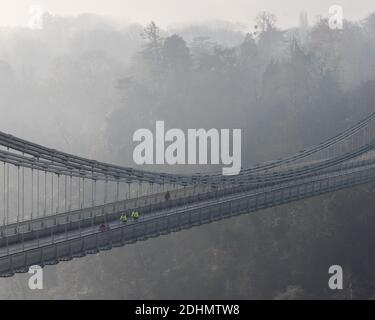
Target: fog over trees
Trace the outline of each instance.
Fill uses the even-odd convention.
[[[42,144],[71,153],[128,166],[134,166],[132,156],[134,145],[131,135],[139,128],[154,128],[156,120],[164,120],[168,128],[241,128],[243,133],[243,167],[285,156],[322,141],[351,126],[375,109],[375,13],[360,21],[345,21],[343,30],[330,30],[327,19],[321,18],[313,24],[283,30],[278,27],[276,17],[270,13],[260,13],[254,20],[254,30],[246,30],[238,24],[220,21],[188,25],[175,25],[167,30],[159,28],[156,21],[145,25],[116,23],[105,17],[87,14],[76,17],[59,17],[47,13],[43,17],[43,29],[0,28],[0,130]],[[373,210],[373,186],[366,186],[336,193],[186,231],[46,268],[46,290],[32,293],[27,287],[27,274],[1,280],[0,298],[239,298],[372,298],[375,294],[370,284],[374,283],[375,257],[370,251],[374,240],[371,224],[375,218]],[[327,269],[331,262],[340,262],[351,270],[350,283],[339,293],[326,291]],[[171,171],[185,168],[166,168]]]

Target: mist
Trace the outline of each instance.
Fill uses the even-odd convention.
[[[300,8],[295,1],[288,1],[295,14],[286,13],[273,2],[265,1],[262,8],[241,0],[230,12],[224,2],[215,9],[209,0],[199,11],[186,2],[180,9],[184,14],[175,15],[172,7],[163,14],[156,8],[148,15],[126,14],[133,19],[111,14],[123,5],[92,4],[95,13],[75,14],[67,1],[61,15],[44,12],[36,28],[16,26],[18,19],[8,20],[0,30],[0,131],[63,151],[124,166],[135,167],[132,156],[135,145],[131,137],[139,128],[154,128],[156,121],[163,120],[169,128],[241,128],[243,133],[242,167],[246,167],[292,154],[327,139],[353,125],[373,111],[375,100],[375,8],[373,1],[357,1],[355,11],[350,1],[342,1],[352,17],[345,20],[343,30],[331,30],[325,15],[299,23],[299,11],[326,12],[324,1],[316,1],[311,8]],[[328,253],[334,251],[338,258],[351,266],[353,280],[358,284],[357,297],[371,298],[374,290],[364,282],[365,270],[375,267],[375,260],[372,256],[362,268],[354,246],[348,249],[342,242],[355,238],[363,218],[373,222],[371,185],[314,199],[228,220],[46,268],[46,290],[32,293],[27,287],[26,274],[1,280],[0,298],[60,299],[79,299],[236,298],[243,299],[266,298],[346,298],[347,291],[337,294],[327,292],[319,287]],[[141,169],[177,172],[213,171],[216,167],[142,166]],[[361,251],[364,256],[371,248],[364,239],[373,242],[372,229],[364,227]],[[349,213],[353,203],[359,204],[355,217]],[[51,11],[57,11],[57,3],[50,3]],[[250,18],[242,12],[244,8],[251,10]],[[348,259],[347,249],[355,256]]]

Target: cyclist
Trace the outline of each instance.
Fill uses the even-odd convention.
[[[131,216],[134,220],[138,220],[140,216],[140,213],[137,211],[133,211],[131,215]]]
[[[100,232],[102,232],[109,231],[110,229],[109,225],[108,224],[104,224],[104,223],[100,225],[99,228]]]

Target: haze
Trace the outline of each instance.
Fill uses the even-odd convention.
[[[244,169],[273,160],[298,155],[252,171],[244,170],[239,184],[231,182],[223,191],[239,185],[245,187],[239,197],[229,192],[219,202],[222,210],[226,209],[227,200],[239,199],[227,209],[233,214],[243,210],[243,194],[259,209],[265,202],[282,205],[121,247],[44,268],[44,290],[30,290],[28,273],[0,280],[0,299],[352,299],[375,299],[375,181],[373,177],[375,144],[375,0],[302,0],[232,0],[79,0],[0,0],[0,26],[29,26],[34,28],[0,28],[0,131],[53,149],[88,158],[142,170],[183,174],[202,173],[203,182],[206,174],[222,170],[221,166],[136,165],[133,158],[135,132],[141,128],[154,132],[156,121],[164,121],[166,129],[241,129],[241,164]],[[199,197],[199,201],[175,205],[170,183],[135,183],[154,175],[137,175],[136,181],[118,184],[113,170],[93,164],[92,176],[86,178],[89,166],[82,162],[63,161],[57,155],[39,158],[36,148],[29,148],[29,155],[7,148],[8,136],[0,135],[0,250],[3,255],[13,254],[12,239],[30,252],[30,244],[50,249],[50,242],[71,241],[69,251],[65,245],[43,256],[61,255],[60,260],[70,258],[77,237],[109,231],[100,225],[108,215],[103,203],[116,210],[110,221],[117,228],[128,219],[147,219],[159,227],[159,215],[167,213],[170,227],[187,219],[191,224],[213,206],[214,198]],[[30,224],[33,229],[20,228],[19,221],[72,212],[85,220],[84,224],[68,219],[50,219],[54,226]],[[333,3],[342,5],[346,20],[341,30],[334,29],[327,19],[315,19],[318,14],[325,16]],[[333,265],[342,265],[345,277],[343,290],[330,290],[328,269]],[[143,197],[145,193],[159,193],[154,199],[166,203],[167,211],[157,209],[152,217]],[[208,180],[196,188],[189,184],[182,200],[193,192],[218,196],[221,189],[210,187]],[[307,199],[298,198],[334,190],[332,186],[352,186],[365,179],[371,183]],[[117,200],[136,198],[134,216],[131,207],[119,210]],[[103,215],[104,219],[85,224],[89,219],[77,208]],[[15,236],[8,237],[3,224],[16,223]],[[40,17],[30,24],[29,10],[32,6]],[[364,118],[366,126],[359,125],[337,138],[337,134],[354,126]],[[299,17],[303,11],[309,14],[309,25]],[[97,171],[111,180],[96,181]],[[71,170],[78,174],[83,178],[67,179]],[[335,136],[326,149],[319,143]],[[133,235],[147,230],[140,224]],[[56,171],[59,175],[45,174],[46,170]],[[302,149],[319,151],[299,154]],[[256,22],[258,32],[250,32]],[[237,23],[244,24],[246,28],[237,28]]]
[[[39,5],[45,10],[53,14],[62,15],[78,15],[82,13],[94,13],[132,22],[146,23],[154,19],[162,28],[177,23],[184,23],[207,20],[227,20],[233,22],[238,22],[248,27],[252,25],[254,16],[261,11],[272,11],[278,18],[278,26],[287,27],[297,24],[300,11],[307,11],[311,20],[313,23],[318,15],[326,15],[330,5],[337,4],[344,7],[345,17],[350,20],[363,19],[367,13],[375,10],[375,2],[371,0],[339,0],[335,1],[317,0],[313,1],[289,0],[280,1],[268,0],[259,1],[253,0],[207,0],[203,1],[197,0],[184,1],[178,0],[160,0],[156,2],[152,0],[140,0],[136,1],[128,0],[67,0],[63,1],[55,0],[2,0],[0,4],[0,26],[27,26],[29,19],[29,8],[34,5]]]

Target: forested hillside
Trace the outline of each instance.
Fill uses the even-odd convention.
[[[343,30],[331,30],[326,19],[319,19],[312,25],[303,25],[287,30],[278,28],[276,17],[269,13],[260,13],[254,21],[254,30],[244,30],[235,24],[221,23],[160,29],[154,21],[146,26],[130,24],[118,25],[102,17],[85,15],[74,18],[64,18],[45,14],[42,30],[0,29],[0,108],[5,115],[0,120],[0,130],[69,152],[128,166],[134,166],[132,134],[139,128],[154,128],[156,120],[164,120],[168,128],[241,128],[243,133],[243,167],[291,154],[328,138],[351,126],[375,110],[375,13],[360,21],[345,21]],[[375,186],[367,185],[215,223],[45,268],[45,291],[31,292],[27,287],[28,274],[1,280],[0,298],[147,299],[179,298],[254,299],[343,298],[350,299],[375,297],[375,268],[374,241],[375,213],[373,209]],[[342,264],[345,274],[345,289],[337,293],[328,289],[328,267],[333,264]],[[157,168],[152,170],[188,170],[187,168]]]

